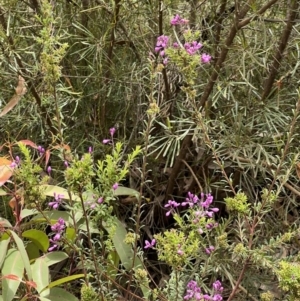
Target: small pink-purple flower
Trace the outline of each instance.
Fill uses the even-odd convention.
[[[169,209],[166,214],[166,216],[168,216],[172,213],[173,213],[175,208],[176,208],[181,205],[179,204],[181,203],[177,203],[177,202],[172,200],[168,200],[168,203],[165,205],[164,206],[165,208],[169,208]]]
[[[156,242],[155,238],[154,240],[153,238],[150,243],[148,240],[145,240],[145,244],[144,249],[153,248]]]
[[[51,166],[48,166],[47,171],[47,172],[50,176],[52,170]]]
[[[110,132],[111,137],[113,137],[116,131],[117,130],[113,127],[114,128],[110,128],[109,132]]]
[[[184,44],[184,47],[189,54],[192,55],[196,54],[196,53],[200,48],[201,50],[202,44],[197,42],[198,41],[194,41],[190,43],[188,43],[188,42]]]
[[[201,62],[204,64],[206,64],[210,62],[211,58],[211,56],[207,54],[206,55],[205,53],[201,55]]]
[[[58,208],[62,201],[62,198],[65,196],[61,194],[56,194],[54,191],[54,201],[50,202],[49,203],[48,205],[54,209],[58,209]]]
[[[171,25],[175,26],[176,25],[187,24],[189,21],[180,17],[177,13],[171,20],[171,22],[170,20]]]
[[[114,183],[112,187],[112,188],[114,191],[119,187],[118,183]]]

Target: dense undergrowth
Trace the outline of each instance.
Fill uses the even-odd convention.
[[[3,0],[0,4],[0,68],[1,72],[0,111],[0,265],[1,271],[0,300],[80,300],[84,301],[103,300],[300,300],[299,217],[300,180],[299,135],[300,92],[299,87],[299,1],[164,0],[144,1],[103,0],[66,1],[31,0],[27,1]]]

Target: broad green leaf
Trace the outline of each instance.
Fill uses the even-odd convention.
[[[114,250],[109,253],[108,257],[111,262],[109,266],[107,268],[107,273],[111,279],[115,279],[115,278],[117,274],[120,258],[116,250]]]
[[[42,231],[34,229],[30,229],[30,230],[25,231],[22,233],[22,237],[27,238],[37,245],[37,246],[41,251],[45,253],[48,250],[49,246],[49,239],[47,235]]]
[[[7,253],[7,249],[10,241],[10,239],[8,239],[0,241],[0,270]]]
[[[1,294],[0,297],[0,301],[3,301],[3,298]]]
[[[41,301],[45,301],[49,300],[54,301],[78,301],[78,299],[73,295],[65,290],[61,288],[52,288],[49,295],[45,296],[48,299],[40,298]]]
[[[53,300],[43,297],[40,296],[39,299],[41,301],[51,301]],[[22,301],[22,300],[21,299],[21,301]],[[24,299],[24,301],[25,301],[25,300]],[[26,301],[27,301],[27,300],[26,299]]]
[[[30,260],[32,260],[40,257],[40,253],[39,249],[36,244],[33,243],[33,242],[29,242],[31,243],[27,244],[26,249],[29,259]]]
[[[11,231],[10,232],[13,237],[18,249],[20,252],[23,263],[27,274],[28,280],[31,281],[32,279],[31,267],[30,264],[28,256],[24,246],[23,242],[18,236],[15,232]]]
[[[76,237],[76,233],[74,228],[72,228],[68,227],[66,230],[66,238],[72,242],[74,242]]]
[[[42,290],[42,292],[47,289],[50,288],[52,288],[62,284],[68,282],[81,278],[85,277],[84,276],[84,274],[76,274],[78,275],[73,275],[58,279],[58,280],[52,282],[46,287]]]
[[[135,196],[138,200],[140,196],[139,192],[133,189],[121,186],[120,186],[114,191],[114,195],[119,196]]]
[[[48,267],[52,265],[60,262],[68,258],[68,255],[65,253],[61,251],[55,251],[50,253],[49,253],[43,256],[44,260]]]
[[[26,217],[33,215],[38,214],[38,211],[34,209],[23,209],[21,212],[21,218],[24,219]]]
[[[7,194],[7,192],[5,191],[6,190],[0,189],[0,196],[6,196]]]
[[[22,279],[24,271],[24,265],[20,251],[15,249],[10,249],[8,251],[2,267],[2,276],[10,275],[14,275],[21,279],[19,280],[21,281],[4,278],[2,280],[2,295],[4,300],[6,301],[10,301],[13,299]]]
[[[38,258],[32,266],[32,272],[33,280],[37,285],[36,291],[37,290],[40,294],[43,289],[44,288],[49,285],[50,281],[49,271],[48,266],[44,259],[45,258]],[[44,296],[46,296],[48,293],[49,295],[49,290],[44,290],[43,295]]]
[[[6,219],[0,217],[0,226],[4,227],[8,228],[6,227],[10,228],[11,227],[12,229],[12,226],[10,222]]]
[[[47,196],[52,197],[54,197],[54,193],[59,194],[60,194],[62,199],[70,200],[69,199],[69,195],[68,190],[65,189],[59,186],[54,185],[50,185],[46,184],[45,185],[41,185],[41,188],[45,188],[43,189],[43,193]],[[73,194],[71,194],[72,200],[75,201],[80,201],[79,197]]]
[[[114,234],[112,238],[113,243],[122,263],[127,270],[142,268],[144,267],[143,263],[142,262],[138,256],[137,255],[134,261],[134,267],[133,264],[133,258],[134,254],[132,249],[130,245],[125,243],[124,240],[127,234],[127,232],[124,225],[115,217],[115,221],[116,227],[114,230]],[[141,286],[141,288],[143,292],[144,297],[148,296],[150,292],[150,288],[147,286]],[[109,232],[113,231],[104,225],[104,228]]]
[[[45,217],[49,219],[53,225],[54,224],[58,221],[59,218],[63,218],[66,223],[69,224],[70,221],[71,223],[71,217],[69,212],[65,211],[60,211],[57,210],[53,211],[44,211],[42,216],[40,213],[33,217],[32,220],[33,221],[42,223],[47,221],[45,218]]]

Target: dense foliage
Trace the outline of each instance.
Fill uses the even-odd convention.
[[[146,300],[300,300],[299,220],[300,178],[299,139],[300,92],[299,88],[300,36],[300,3],[296,0],[252,0],[244,1],[222,0],[51,0],[1,0],[0,5],[0,187],[0,263],[1,273],[0,300],[11,301],[16,296],[22,300]]]

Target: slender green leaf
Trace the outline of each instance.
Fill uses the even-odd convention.
[[[37,288],[36,289],[39,293],[50,283],[50,279],[48,266],[44,258],[38,258],[32,266],[32,271],[33,281],[37,284]],[[46,296],[48,293],[49,295],[49,290],[44,290],[43,295],[44,296]]]
[[[84,274],[76,274],[78,275],[73,275],[58,279],[58,280],[52,282],[46,287],[40,292],[42,292],[47,289],[50,288],[52,288],[62,284],[65,283],[81,278],[85,277],[84,276]]]
[[[1,267],[5,258],[7,253],[7,249],[10,241],[10,239],[8,239],[0,241],[0,270],[1,268]]]
[[[21,282],[23,276],[24,270],[24,265],[20,251],[15,249],[10,249],[8,251],[2,267],[2,276],[10,275],[14,275],[21,279],[20,280],[16,280],[5,278],[2,279],[2,295],[4,300],[7,301],[11,301],[14,297],[17,290]]]
[[[31,282],[32,278],[31,268],[28,256],[24,246],[23,242],[18,236],[15,232],[11,231],[10,232],[13,237],[18,249],[20,252],[22,259],[22,260],[24,264],[28,279],[29,281],[30,279]]]

